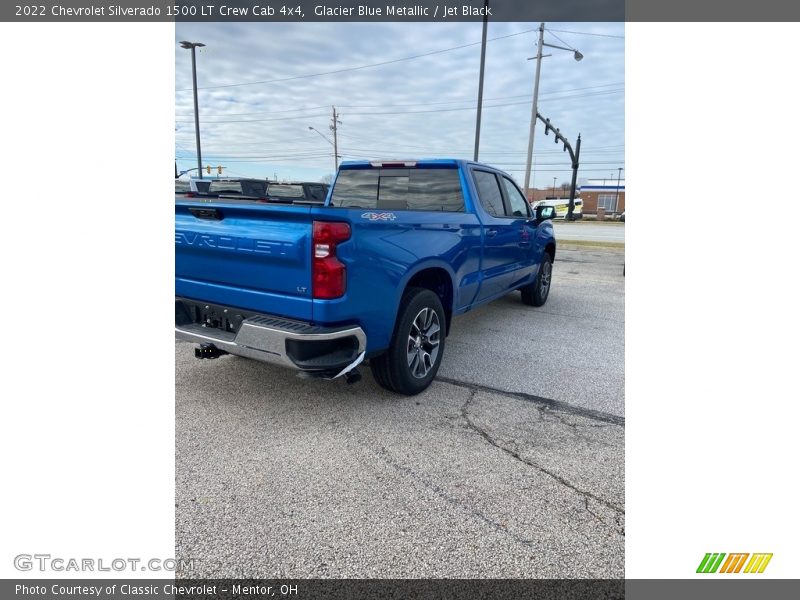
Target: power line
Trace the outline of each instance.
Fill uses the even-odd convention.
[[[432,146],[417,145],[402,143],[386,143],[386,140],[378,140],[347,134],[345,137],[364,142],[378,144],[378,147],[365,148],[361,147],[345,147],[349,151],[365,152],[379,154],[398,152],[421,153],[454,156],[469,154],[466,149],[443,149]],[[282,150],[281,155],[290,154],[295,156],[314,155],[319,152],[319,147],[316,143],[303,146],[286,146],[291,140],[270,139],[254,142],[265,147],[280,145]],[[591,147],[583,150],[581,154],[606,155],[624,155],[624,144],[619,145]],[[247,155],[225,154],[225,152],[234,152],[239,148],[253,143],[224,143],[224,149],[221,154],[215,152],[209,155],[217,157],[246,158],[257,157],[262,155]],[[495,156],[517,156],[525,153],[521,150],[485,150],[483,154]],[[562,150],[544,150],[535,152],[536,157],[562,155]],[[192,154],[175,143],[179,150],[183,151],[188,155]],[[217,148],[214,144],[209,144],[209,148]]]
[[[269,110],[245,113],[226,113],[219,115],[212,115],[204,114],[203,117],[226,116],[242,116],[258,114],[278,114],[301,111],[304,110],[311,110],[326,109],[328,105],[321,105],[317,106],[280,110]],[[176,116],[193,116],[193,113],[176,113]],[[185,122],[184,120],[179,122]]]
[[[539,169],[537,164],[537,173],[544,172],[548,173],[559,172],[567,172],[571,173],[573,169]],[[579,173],[590,173],[601,172],[608,173],[608,169],[583,169],[579,169]],[[512,169],[504,168],[500,170],[508,172],[524,172],[526,169]]]
[[[481,41],[452,47],[436,50],[425,53],[374,63],[345,68],[329,71],[276,79],[211,86],[198,87],[199,90],[216,89],[283,82],[359,70],[392,64],[416,59],[461,49],[481,44]],[[503,36],[492,38],[486,41],[494,41],[512,37],[536,31],[536,29],[530,29]],[[191,91],[193,88],[184,88],[176,91]]]
[[[394,107],[417,106],[427,106],[453,104],[468,102],[473,103],[476,101],[472,98],[462,100],[457,100],[396,104],[358,105],[351,105],[337,104],[338,107],[345,108],[375,108]],[[277,114],[289,112],[295,112],[303,110],[313,110],[328,107],[326,106],[316,106],[312,107],[299,108],[276,111],[263,111],[244,113],[206,114],[204,117],[215,117],[242,116],[264,114]],[[540,93],[540,96],[551,96],[555,94],[563,94],[572,92],[589,90],[619,86],[624,86],[624,82],[616,82],[606,84],[576,88]],[[494,101],[521,98],[527,98],[531,94],[521,94],[519,95],[485,98],[484,101]],[[184,114],[180,113],[175,116],[194,116],[190,113]]]
[[[287,138],[277,138],[269,137],[258,141],[250,142],[230,142],[226,140],[220,140],[207,144],[213,148],[217,144],[225,144],[225,148],[256,145],[271,145],[280,144],[283,150],[294,152],[314,151],[318,146],[314,139],[308,139],[295,137]],[[339,132],[339,136],[378,145],[384,148],[401,148],[418,149],[429,151],[434,144],[425,145],[399,142],[392,143],[385,138],[379,139],[346,133]],[[624,153],[625,143],[621,144],[590,146],[585,147],[581,152]],[[519,150],[487,150],[488,153],[501,154],[518,154]],[[537,155],[548,154],[562,154],[562,150],[542,150],[536,152]],[[176,147],[185,140],[176,139]],[[191,154],[184,146],[178,148]]]
[[[546,30],[551,32],[555,31],[555,32],[571,34],[588,36],[601,37],[621,39],[625,39],[625,36],[620,35],[604,34],[589,32],[574,31],[553,29],[547,28]]]
[[[382,145],[386,143],[386,139],[379,140],[372,138],[347,133],[347,134],[340,133],[339,135],[371,143],[381,144]],[[584,152],[590,152],[598,150],[609,150],[615,148],[624,148],[625,144],[615,144],[617,145],[594,146],[581,150]],[[419,148],[427,151],[431,146],[420,146],[409,144],[400,144],[389,144],[393,147],[414,148]],[[561,150],[540,151],[535,154],[561,153]],[[506,152],[514,153],[517,151],[507,151]]]
[[[349,151],[384,154],[388,152],[403,152],[406,148],[410,149],[419,148],[428,153],[440,155],[452,155],[469,154],[463,150],[459,151],[437,150],[431,148],[415,147],[398,144],[393,146],[391,145],[378,148],[365,148],[348,146],[342,148]],[[526,153],[523,151],[493,151],[489,150],[482,153],[488,155],[520,156]],[[586,154],[624,154],[624,150],[618,150],[609,152],[604,150],[598,151],[587,150]],[[534,154],[538,157],[543,156],[547,156],[552,158],[555,155],[562,155],[563,151],[545,151]],[[615,164],[621,161],[617,160],[609,163]],[[585,161],[581,164],[594,164]],[[603,155],[596,158],[608,158]]]
[[[226,154],[213,154],[215,153],[208,154],[208,157],[222,160],[235,159],[258,159],[282,157],[296,158],[300,159],[309,158],[316,158],[320,156],[329,156],[330,153],[323,154],[319,151],[315,152],[297,153],[283,153],[276,155],[248,155]]]
[[[304,138],[294,137],[290,139],[281,139],[267,138],[256,141],[248,142],[236,142],[231,145],[240,146],[264,145],[274,144],[293,144],[295,143],[308,144],[310,149],[316,147],[313,138]],[[226,139],[212,141],[205,144],[213,148],[215,143],[225,143],[226,145],[230,142]],[[192,140],[187,139],[185,140],[177,140],[185,143]],[[252,133],[252,131],[248,131],[248,133]],[[305,148],[297,148],[301,150]]]
[[[459,104],[465,102],[475,102],[475,98],[466,98],[462,100],[445,100],[437,102],[415,102],[404,104],[336,104],[342,108],[386,108],[394,106],[435,106],[445,104]],[[304,108],[296,108],[285,110],[269,110],[247,113],[228,113],[216,115],[202,115],[206,117],[238,117],[250,115],[257,115],[278,114],[303,110],[313,110],[321,108],[327,108],[327,106],[308,106]],[[551,96],[555,94],[565,94],[571,92],[578,92],[586,90],[596,90],[602,88],[626,85],[624,81],[605,83],[601,85],[593,85],[550,92],[542,92],[538,96]],[[527,98],[531,94],[518,94],[514,96],[497,96],[493,98],[484,98],[484,102],[493,102],[499,100],[511,100],[515,98]],[[194,117],[193,113],[177,113],[176,117]],[[183,123],[189,121],[177,121]]]
[[[572,48],[572,44],[569,43],[564,40],[558,36],[551,30],[546,28],[545,30],[549,32],[550,34],[567,47]]]
[[[457,107],[455,108],[449,108],[409,111],[389,111],[367,112],[348,112],[346,116],[394,115],[400,115],[465,111],[470,111],[477,110],[477,107]],[[286,117],[263,119],[254,119],[232,120],[203,121],[203,125],[237,123],[251,123],[290,120],[306,118],[313,118],[321,116],[328,116],[321,114],[315,114],[311,115],[301,115]],[[550,100],[559,100],[604,95],[624,92],[624,89],[613,89],[583,94],[578,94],[559,96],[547,99]],[[488,105],[484,106],[483,109],[492,108],[525,105],[530,105],[531,101],[523,101],[518,102]],[[176,120],[177,123],[192,122],[188,121]]]
[[[289,156],[271,156],[235,159],[215,157],[219,160],[224,160],[228,162],[253,163],[251,162],[257,163],[267,161],[306,161],[312,158],[330,158],[330,153],[325,153],[314,156],[303,157]]]
[[[323,117],[329,116],[326,114],[313,114],[311,115],[301,115],[286,117],[264,119],[242,120],[230,120],[208,121],[203,121],[204,126],[205,125],[220,123],[240,123],[259,122],[278,121],[310,118]],[[176,120],[175,123],[182,123],[191,122],[191,121]]]
[[[373,112],[348,112],[346,116],[379,115],[397,115],[444,112],[467,111],[477,110],[477,107],[457,107],[455,108],[450,108],[410,111],[395,111]],[[572,98],[578,98],[624,92],[624,89],[616,89],[584,94],[567,95],[550,98],[548,100],[558,100]],[[530,105],[531,101],[516,102],[488,105],[483,106],[484,109],[489,108],[503,107],[525,105]]]

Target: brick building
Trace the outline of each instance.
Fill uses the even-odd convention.
[[[531,189],[528,193],[528,199],[530,203],[532,203],[547,199],[556,198],[569,198],[569,190],[564,191],[560,187],[556,188],[554,197],[553,187],[543,189]]]
[[[617,179],[589,179],[586,184],[580,186],[579,191],[580,196],[583,201],[583,214],[597,214],[598,207],[604,208],[607,216],[617,215],[625,211],[625,180],[620,180],[618,185]]]

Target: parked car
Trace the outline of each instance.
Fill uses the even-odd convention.
[[[437,374],[455,317],[518,289],[524,304],[541,307],[549,297],[556,246],[551,219],[556,215],[553,206],[531,207],[510,175],[486,165],[451,158],[419,161],[350,161],[342,163],[325,206],[214,202],[201,204],[178,200],[175,205],[176,281],[176,338],[197,343],[196,357],[213,358],[229,353],[293,368],[314,377],[360,379],[357,367],[366,357],[377,383],[391,391],[411,395],[425,390]]]
[[[569,207],[569,198],[559,198],[557,199],[547,199],[534,202],[532,206],[534,209],[539,206],[553,206],[555,209],[557,219],[566,219]],[[579,198],[574,198],[573,220],[582,219],[582,200]]]
[[[251,178],[227,178],[191,178],[188,182],[188,190],[185,189],[183,181],[176,180],[176,197],[181,196],[188,198],[194,198],[200,201],[207,201],[217,199],[236,201],[242,200],[252,201],[266,198],[267,181],[263,179]]]
[[[231,178],[193,178],[187,182],[176,180],[176,195],[203,201],[218,199],[230,202],[247,202],[254,201],[278,203],[324,204],[329,187],[327,184],[316,182],[277,182],[254,178]]]
[[[329,187],[328,185],[323,183],[299,182],[268,182],[266,192],[266,201],[290,203],[306,203],[323,205],[326,199]]]

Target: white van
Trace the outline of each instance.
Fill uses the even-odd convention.
[[[556,218],[565,219],[568,213],[569,205],[569,198],[559,198],[557,199],[549,199],[537,201],[531,205],[534,210],[540,205],[547,206],[553,206],[556,211]],[[574,206],[573,215],[574,219],[582,219],[582,201],[578,196],[574,200]]]

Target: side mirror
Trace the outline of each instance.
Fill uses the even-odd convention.
[[[541,223],[545,220],[552,219],[556,216],[556,212],[555,207],[551,206],[541,205],[536,207],[535,212],[535,219],[537,223]]]

